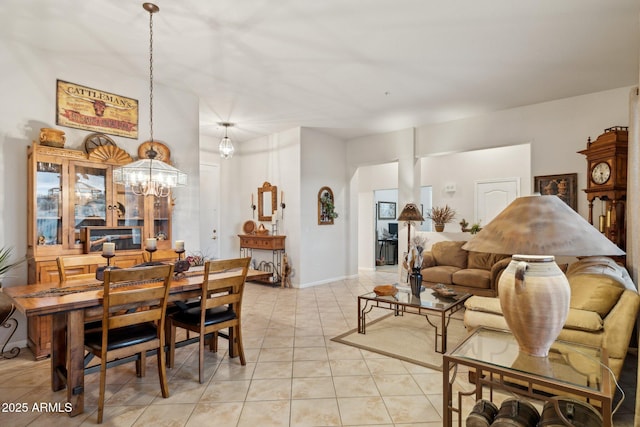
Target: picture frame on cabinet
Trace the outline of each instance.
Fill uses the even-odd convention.
[[[534,191],[542,195],[556,195],[559,197],[573,209],[577,212],[577,173],[570,173],[568,174],[563,174],[539,176],[534,176]]]

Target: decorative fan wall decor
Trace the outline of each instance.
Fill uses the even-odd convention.
[[[99,160],[112,163],[120,164],[124,164],[131,163],[133,160],[131,156],[124,150],[116,146],[107,145],[103,145],[98,147],[94,149],[89,153],[88,158],[94,160]]]

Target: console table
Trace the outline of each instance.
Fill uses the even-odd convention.
[[[252,257],[254,250],[272,251],[272,267],[271,271],[272,275],[264,282],[274,284],[280,283],[281,287],[284,286],[282,266],[282,259],[285,249],[285,242],[286,236],[282,235],[238,235],[240,242],[240,257]]]

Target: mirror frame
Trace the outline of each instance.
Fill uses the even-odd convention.
[[[258,188],[258,221],[271,221],[273,213],[277,210],[277,186],[273,186],[268,182],[264,182],[262,186]],[[265,193],[271,193],[271,212],[266,212],[265,207],[263,201]]]

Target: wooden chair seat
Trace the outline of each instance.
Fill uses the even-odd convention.
[[[217,307],[206,310],[204,320],[204,325],[209,326],[218,323],[236,319],[237,315],[233,309],[229,307]],[[172,315],[172,321],[178,326],[182,324],[195,325],[199,325],[201,318],[200,308],[199,306],[192,308],[185,311],[178,312]]]
[[[108,337],[107,350],[110,351],[128,346],[132,346],[147,342],[156,339],[158,334],[157,327],[154,323],[149,322],[144,324],[124,327],[110,330]],[[99,351],[102,346],[102,330],[85,333],[85,346],[92,350]]]

